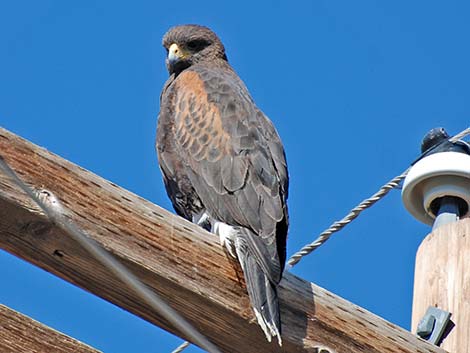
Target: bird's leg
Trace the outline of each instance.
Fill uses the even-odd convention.
[[[211,224],[209,215],[205,212],[202,212],[198,214],[193,214],[192,218],[192,222],[200,226],[206,230],[209,231],[211,231]]]
[[[215,221],[211,231],[219,236],[220,240],[220,244],[226,248],[229,253],[233,258],[237,258],[235,247],[234,240],[237,233],[237,229],[222,222]]]

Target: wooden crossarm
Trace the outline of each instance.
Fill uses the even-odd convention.
[[[275,342],[269,344],[254,320],[239,266],[227,256],[219,244],[217,237],[134,194],[5,130],[0,128],[0,154],[24,181],[35,188],[44,188],[53,192],[61,201],[67,210],[68,218],[126,265],[147,285],[160,295],[224,352],[290,352],[383,353],[388,352],[411,353],[444,353],[442,349],[431,345],[408,332],[345,300],[313,284],[287,273],[280,285],[283,344],[282,351]],[[178,332],[164,319],[146,305],[61,229],[50,222],[29,197],[6,176],[0,172],[0,247],[11,253],[40,267],[153,323],[184,338],[184,333]]]

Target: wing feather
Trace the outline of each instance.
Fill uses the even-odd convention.
[[[243,188],[245,184],[248,171],[248,165],[244,159],[235,157],[231,155],[227,155],[221,160],[221,164],[222,182],[225,189],[229,192],[234,192]]]
[[[231,74],[205,68],[193,69],[182,72],[175,82],[174,97],[176,110],[175,119],[175,144],[182,162],[190,171],[188,175],[197,193],[208,212],[216,219],[231,225],[243,227],[250,230],[249,234],[257,234],[247,237],[248,246],[270,278],[275,283],[280,280],[283,264],[279,262],[286,256],[277,252],[285,252],[285,238],[286,234],[277,234],[278,224],[284,222],[286,226],[280,228],[287,230],[287,210],[286,205],[288,177],[284,151],[280,140],[272,124],[259,110],[249,96],[243,83]],[[276,234],[284,239],[276,239]]]

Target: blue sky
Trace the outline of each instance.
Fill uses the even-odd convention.
[[[462,1],[307,1],[301,2],[209,1],[28,1],[1,2],[0,9],[0,125],[65,158],[166,208],[171,209],[162,184],[153,147],[160,89],[167,78],[160,38],[170,26],[187,22],[207,25],[217,32],[226,46],[229,60],[247,85],[259,107],[273,120],[285,144],[291,180],[289,205],[291,222],[288,249],[289,256],[390,179],[403,171],[418,154],[421,138],[431,127],[444,126],[452,135],[470,125],[470,48],[468,44],[470,3]],[[399,190],[393,192],[294,268],[293,272],[407,329],[410,324],[415,251],[430,229],[412,218],[402,206]],[[0,302],[106,352],[171,352],[181,340],[108,303],[5,253],[0,250]],[[187,352],[201,352],[193,346]]]

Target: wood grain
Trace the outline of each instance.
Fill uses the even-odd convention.
[[[38,322],[5,306],[0,304],[0,352],[5,353],[43,353],[47,352],[62,353],[98,353],[100,352],[76,340]]]
[[[470,219],[465,219],[457,222],[441,226],[427,236],[418,249],[416,261],[413,305],[412,326],[414,331],[429,306],[434,306],[452,313],[451,319],[455,326],[443,341],[441,347],[452,353],[470,352]]]
[[[386,352],[415,353],[441,353],[445,351],[427,343],[404,330],[341,298],[313,284],[287,273],[281,283],[280,292],[283,338],[282,350],[274,343],[268,343],[254,319],[238,265],[229,259],[220,246],[217,237],[141,198],[45,150],[0,128],[0,154],[21,177],[34,188],[45,188],[52,191],[68,210],[68,217],[89,235],[123,262],[147,285],[160,295],[224,352],[262,352],[382,353]],[[28,197],[4,175],[0,174],[0,247],[157,325],[184,338],[187,338],[144,304],[59,228],[49,222]]]

